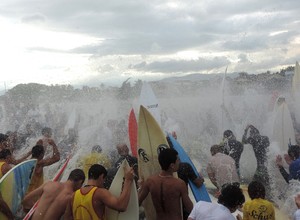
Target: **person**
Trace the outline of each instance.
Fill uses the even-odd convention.
[[[6,202],[4,200],[0,191],[0,219],[2,219],[3,215],[9,220],[13,220],[14,218],[13,214],[10,209]]]
[[[187,220],[200,220],[204,219],[219,220],[236,220],[234,219],[242,220],[242,218],[239,214],[236,218],[231,214],[242,206],[245,201],[245,198],[241,189],[235,184],[227,184],[222,188],[220,196],[218,198],[218,204],[201,201],[197,202]]]
[[[252,125],[248,125],[245,130],[242,139],[243,144],[248,144],[252,145],[253,149],[257,162],[257,167],[254,175],[252,180],[255,181],[260,181],[266,188],[266,194],[267,198],[271,198],[271,192],[270,179],[267,167],[267,153],[269,149],[270,141],[269,143],[269,138],[266,136],[262,136],[257,128]],[[247,136],[249,131],[249,137]]]
[[[294,212],[293,216],[293,220],[300,220],[300,194],[297,194],[294,199],[295,199],[295,203],[298,209]]]
[[[16,165],[24,161],[30,156],[31,152],[29,152],[23,156],[23,157],[19,159],[15,159],[11,153],[11,152],[8,148],[4,149],[0,152],[0,168],[2,163],[2,165],[4,165],[3,169],[10,167],[12,166],[10,165]],[[1,177],[1,173],[0,171],[0,175]]]
[[[45,183],[25,196],[22,202],[23,207],[26,207],[26,209],[33,206],[36,200],[36,198],[40,198],[37,208],[32,216],[31,220],[36,220],[41,219],[45,220],[60,219],[64,214],[66,209],[72,198],[74,191],[80,188],[85,180],[84,172],[80,169],[73,169],[69,175],[68,179],[64,183],[51,181]]]
[[[9,136],[5,134],[0,133],[0,150],[7,149],[7,148],[9,149],[10,147]]]
[[[73,219],[88,219],[93,220],[104,219],[105,211],[105,206],[115,210],[122,212],[126,210],[129,202],[131,189],[131,185],[133,181],[134,172],[132,168],[131,168],[125,172],[124,182],[123,189],[119,197],[116,197],[109,192],[108,190],[103,188],[103,183],[107,173],[106,169],[101,165],[95,164],[90,167],[88,174],[88,180],[87,185],[76,191],[73,196],[64,216],[64,220]]]
[[[197,176],[191,165],[192,164],[190,164],[186,162],[181,162],[180,161],[178,170],[177,172],[178,178],[182,179],[185,183],[187,188],[190,180],[192,182],[199,188],[203,185],[204,181],[204,179],[200,174]],[[185,220],[188,218],[189,212],[188,213],[183,205],[183,220]],[[170,139],[168,135],[166,138],[170,148],[173,148],[173,144]],[[177,140],[177,135],[175,131],[172,131],[171,135],[172,135],[175,140]]]
[[[179,167],[179,160],[177,151],[170,148],[168,148],[163,150],[159,153],[158,160],[161,167],[161,172],[157,175],[153,175],[148,178],[142,183],[139,192],[139,202],[140,206],[150,192],[156,214],[156,218],[162,220],[170,219],[175,220],[182,220],[181,205],[181,201],[186,210],[190,213],[193,207],[193,205],[188,195],[188,190],[183,180],[173,177],[173,173],[177,171]]]
[[[248,186],[248,193],[251,200],[248,201],[244,204],[243,209],[243,220],[251,220],[262,219],[275,220],[275,209],[273,203],[265,199],[265,197],[266,193],[265,188],[261,182],[256,181],[252,181]]]
[[[108,169],[111,167],[111,163],[108,157],[102,153],[102,148],[100,145],[96,145],[92,147],[91,153],[81,158],[79,162],[83,168],[84,171],[86,175],[88,175],[88,171],[90,167],[94,164],[98,163],[102,165],[107,169]]]
[[[31,182],[27,191],[27,193],[29,193],[43,184],[44,180],[43,168],[47,166],[49,166],[59,161],[60,159],[60,154],[55,143],[52,139],[48,139],[48,143],[53,146],[53,153],[51,157],[49,158],[44,158],[45,152],[45,148],[41,145],[35,145],[32,149],[32,159],[37,159],[37,164],[31,180]]]
[[[237,183],[238,186],[240,181],[239,179],[235,164],[235,162],[232,157],[229,156],[223,153],[223,147],[219,145],[213,145],[210,150],[212,156],[208,163],[207,168],[207,172],[208,176],[211,181],[217,188],[217,194],[219,194],[221,189],[224,184],[233,183]]]
[[[12,168],[7,161],[7,159],[11,154],[9,149],[4,149],[0,151],[0,179]]]
[[[235,136],[231,130],[225,130],[223,134],[224,153],[227,155],[231,156],[234,159],[237,171],[239,176],[240,176],[240,159],[244,148],[242,143],[238,141],[237,141]]]
[[[286,161],[289,165],[289,173],[286,171],[283,165],[283,160],[281,156],[279,155],[277,155],[276,160],[276,164],[278,167],[280,172],[287,183],[289,183],[289,181],[293,179],[298,180],[300,180],[300,146],[296,145],[291,145],[288,150],[288,155],[286,155],[284,156]]]
[[[110,184],[108,183],[109,179],[111,184],[112,181],[114,176],[112,176],[117,170],[120,166],[122,163],[124,159],[126,159],[130,167],[132,167],[134,171],[135,175],[135,181],[137,184],[138,178],[138,165],[137,158],[129,154],[129,150],[128,146],[124,143],[121,144],[118,144],[116,148],[119,155],[119,159],[116,161],[114,165],[115,169],[113,169],[111,170],[115,172],[111,172],[112,175],[108,175],[106,184]]]

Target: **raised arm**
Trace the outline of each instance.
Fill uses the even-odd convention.
[[[47,166],[51,165],[60,160],[60,154],[58,150],[58,148],[53,139],[48,139],[48,143],[53,147],[53,153],[52,157],[39,161],[39,165],[43,166]]]
[[[43,187],[48,183],[45,183],[41,185],[41,186],[27,194],[24,198],[22,202],[23,208],[24,209],[30,209],[34,204],[37,200],[35,200],[41,196],[43,192]]]
[[[16,165],[24,161],[31,155],[31,151],[29,151],[29,152],[24,155],[24,156],[19,159],[15,159],[12,155],[9,161],[10,163],[11,164]]]
[[[130,199],[131,187],[134,177],[134,173],[133,168],[130,168],[126,173],[124,182],[123,189],[120,196],[118,197],[113,196],[108,190],[102,189],[98,189],[96,192],[96,197],[100,199],[106,206],[110,208],[121,212],[126,211],[128,204]]]

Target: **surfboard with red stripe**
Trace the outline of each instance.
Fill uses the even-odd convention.
[[[135,157],[137,157],[137,142],[138,130],[138,126],[136,118],[133,107],[130,112],[128,123],[128,131],[129,139],[132,155]]]

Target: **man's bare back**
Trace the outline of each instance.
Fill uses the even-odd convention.
[[[79,169],[74,169],[70,174],[68,180],[62,183],[60,182],[56,182],[50,181],[42,185],[33,191],[26,195],[22,203],[24,207],[31,207],[35,204],[36,198],[40,198],[37,208],[32,216],[32,220],[41,220],[39,219],[48,220],[59,219],[64,215],[65,211],[73,196],[73,192],[81,187],[85,179],[85,176],[83,171]]]
[[[180,179],[173,177],[173,173],[178,170],[180,161],[178,157],[178,153],[173,149],[166,149],[161,151],[158,157],[159,162],[162,169],[160,174],[149,177],[145,182],[141,184],[141,189],[139,192],[139,204],[141,204],[150,192],[156,212],[156,219],[163,220],[182,220],[181,205],[181,201],[188,212],[192,211],[193,205],[188,195],[188,190],[184,181]]]
[[[73,194],[73,188],[71,184],[65,183],[53,182],[49,182],[44,185],[43,190],[43,194],[39,201],[39,204],[34,214],[33,215],[32,220],[36,220],[40,219],[47,220],[59,219],[64,213],[67,205],[71,199]]]

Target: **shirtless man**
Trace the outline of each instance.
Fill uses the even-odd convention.
[[[182,199],[182,202],[188,212],[191,212],[193,205],[188,195],[188,190],[183,180],[173,177],[173,173],[177,171],[179,166],[180,160],[179,160],[177,151],[173,149],[166,149],[160,152],[158,159],[161,167],[161,172],[157,175],[151,176],[143,183],[139,192],[139,203],[140,205],[150,192],[156,212],[156,218],[160,220],[182,220],[181,206],[180,199]]]
[[[41,219],[46,220],[60,219],[64,214],[65,211],[73,196],[73,192],[80,188],[85,180],[84,172],[80,169],[74,169],[70,174],[67,181],[63,183],[50,181],[45,183],[41,186],[30,193],[26,195],[22,203],[25,206],[33,207],[36,197],[40,197],[40,199],[37,208],[32,217],[31,220],[37,220]]]
[[[95,164],[90,167],[88,174],[88,180],[87,185],[78,190],[74,193],[73,198],[68,206],[68,207],[64,216],[64,220],[82,219],[99,220],[103,220],[105,213],[105,206],[118,211],[122,212],[126,210],[129,202],[131,189],[131,185],[134,177],[134,173],[132,168],[126,171],[125,178],[122,191],[119,197],[116,197],[110,193],[107,189],[103,188],[104,180],[107,174],[106,170],[103,166],[98,164]]]
[[[58,150],[56,145],[52,139],[48,139],[48,143],[53,146],[53,153],[51,157],[49,158],[44,159],[44,153],[45,155],[44,147],[41,145],[37,145],[32,148],[32,159],[37,159],[37,164],[30,184],[27,193],[28,193],[36,189],[43,184],[44,180],[43,169],[45,166],[49,166],[60,160],[60,154]]]

